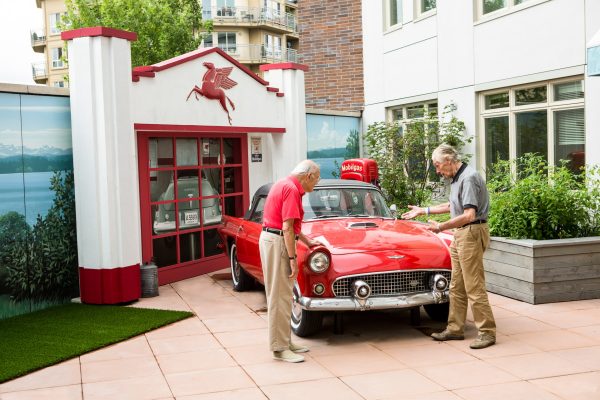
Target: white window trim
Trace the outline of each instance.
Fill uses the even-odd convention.
[[[436,104],[438,120],[440,115],[439,104],[438,99],[431,99],[426,101],[413,103],[404,104],[396,106],[390,107],[387,110],[387,119],[389,122],[393,122],[397,121],[401,124],[403,129],[405,129],[407,124],[411,123],[413,121],[418,121],[423,119],[428,118],[430,105]],[[408,107],[421,106],[421,105],[425,106],[424,109],[425,116],[416,118],[408,118]],[[393,118],[395,112],[401,110],[402,118],[398,119]]]
[[[478,168],[484,171],[487,167],[486,150],[486,144],[485,119],[489,117],[509,116],[509,158],[513,161],[517,156],[517,151],[516,114],[521,112],[543,110],[547,111],[547,157],[548,165],[555,166],[555,159],[554,111],[558,111],[583,108],[585,113],[585,97],[571,100],[554,101],[554,85],[574,81],[581,80],[583,86],[585,81],[584,76],[572,76],[559,79],[543,81],[488,91],[483,91],[478,93],[478,106],[479,110],[478,125]],[[547,101],[529,105],[514,106],[515,91],[535,87],[543,86],[545,85],[547,89]],[[509,107],[485,110],[485,96],[498,93],[509,93]]]
[[[414,0],[414,17],[413,22],[416,22],[415,23],[433,16],[437,14],[437,5],[436,3],[436,8],[423,12],[421,8],[422,2],[422,0]]]
[[[400,14],[400,21],[394,25],[390,25],[390,9],[389,4],[390,0],[383,0],[383,26],[385,34],[389,32],[395,31],[402,28],[403,24],[404,17],[403,2],[405,0],[399,0]]]
[[[476,25],[490,21],[495,19],[500,18],[513,13],[518,12],[531,7],[547,2],[552,0],[528,0],[523,3],[516,5],[514,4],[514,0],[506,0],[508,4],[503,8],[493,12],[487,14],[483,14],[483,0],[473,0],[477,3],[475,4],[476,10],[476,20],[474,25]]]
[[[63,60],[62,61],[62,56],[64,52],[64,48],[60,47],[54,47],[50,49],[51,55],[51,61],[50,65],[51,69],[60,69],[65,68],[65,64]],[[54,49],[60,49],[61,51],[61,55],[58,59],[54,59]]]

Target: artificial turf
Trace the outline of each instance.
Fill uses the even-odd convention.
[[[114,343],[121,341],[168,324],[193,316],[190,312],[134,308],[130,307],[102,305],[67,304],[31,313],[10,318],[0,321],[0,383]]]

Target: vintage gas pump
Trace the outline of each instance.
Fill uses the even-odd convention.
[[[378,167],[375,160],[364,158],[358,158],[354,159],[349,159],[342,162],[340,179],[343,179],[358,180],[358,181],[367,182],[379,187]]]

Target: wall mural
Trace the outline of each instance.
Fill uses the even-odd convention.
[[[314,160],[321,167],[321,178],[339,178],[341,163],[346,159],[359,157],[359,118],[354,117],[334,116],[328,115],[306,114],[307,136],[307,158]]]
[[[222,108],[227,114],[229,124],[232,125],[232,120],[229,111],[227,107],[226,100],[228,101],[232,109],[235,110],[235,105],[225,94],[223,89],[228,90],[238,84],[228,77],[231,73],[234,67],[219,68],[215,68],[214,64],[209,62],[204,62],[203,64],[208,70],[204,75],[202,79],[202,86],[201,88],[195,85],[186,98],[186,102],[193,93],[197,101],[201,95],[209,99],[219,100]]]
[[[77,295],[77,265],[71,134],[70,117],[70,103],[68,97],[0,93],[0,199],[0,303],[0,319],[63,302]]]

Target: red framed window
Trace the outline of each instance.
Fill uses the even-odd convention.
[[[247,169],[247,139],[245,134],[215,134],[182,132],[174,133],[138,132],[138,145],[140,180],[140,195],[142,226],[142,249],[144,262],[154,261],[159,269],[159,279],[161,284],[209,272],[227,266],[222,244],[217,229],[221,222],[222,215],[242,216],[249,203]]]

